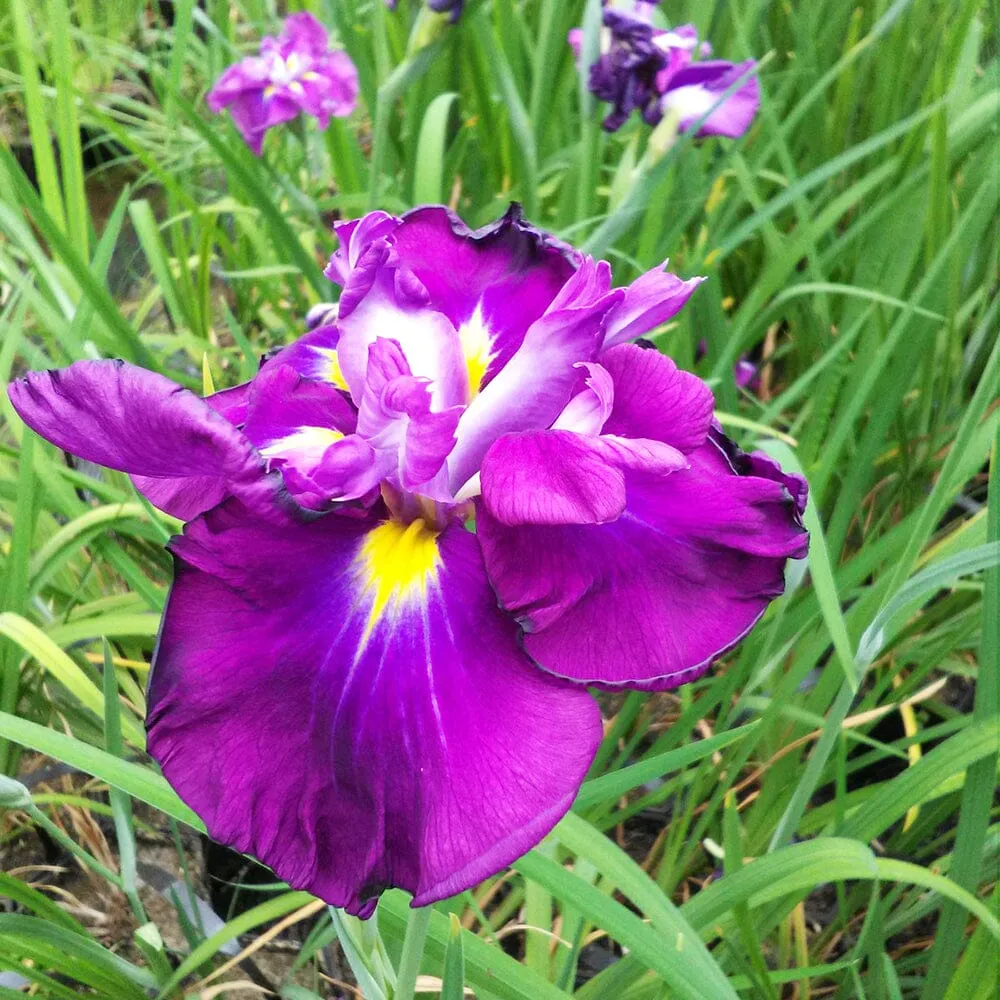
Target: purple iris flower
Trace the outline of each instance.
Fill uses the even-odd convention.
[[[29,426],[68,452],[132,475],[135,484],[155,505],[188,523],[169,544],[176,563],[149,686],[148,750],[215,839],[260,858],[285,880],[364,917],[372,914],[381,890],[401,885],[421,906],[466,889],[510,863],[539,841],[570,807],[602,737],[601,715],[587,688],[663,690],[694,679],[747,633],[782,589],[786,559],[805,555],[805,482],[760,454],[743,454],[721,434],[709,387],[662,355],[629,342],[676,315],[698,284],[655,268],[624,288],[612,287],[610,269],[524,222],[516,205],[494,224],[473,232],[445,207],[430,205],[396,218],[380,211],[335,227],[340,243],[326,274],[343,287],[339,303],[311,310],[308,333],[267,359],[252,382],[202,399],[155,373],[117,361],[80,361],[63,370],[31,373],[8,388],[13,405]]]
[[[692,62],[694,53],[707,54],[712,50],[705,42],[699,47],[696,28],[690,24],[667,30],[655,27],[651,19],[656,3],[636,0],[632,10],[604,7],[601,55],[590,68],[589,88],[598,98],[614,106],[602,124],[611,133],[621,127],[635,109],[651,125],[657,124],[668,111],[676,115],[680,133],[689,129],[717,103],[724,93],[755,66],[752,60],[738,64],[722,61]],[[759,106],[759,87],[755,76],[750,76],[706,118],[696,135],[713,135],[739,137],[749,128]],[[583,31],[573,28],[567,38],[579,61]]]
[[[206,97],[210,109],[217,113],[227,106],[244,139],[256,155],[261,155],[263,137],[269,128],[293,119],[302,111],[316,118],[321,129],[327,128],[331,116],[346,117],[354,110],[358,91],[357,70],[346,52],[328,49],[328,32],[313,15],[304,12],[291,15],[285,20],[280,36],[263,38],[259,55],[247,57],[226,69]]]

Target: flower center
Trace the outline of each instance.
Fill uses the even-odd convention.
[[[298,54],[292,51],[287,58],[283,58],[279,55],[275,55],[270,70],[271,83],[275,86],[286,86],[298,78],[302,71],[307,68]]]
[[[435,579],[440,556],[437,540],[439,532],[430,529],[423,519],[418,518],[407,524],[394,520],[386,521],[368,533],[356,559],[356,565],[363,594],[372,600],[364,633],[364,641],[370,636],[384,614],[392,615],[404,605],[425,597],[428,581]]]

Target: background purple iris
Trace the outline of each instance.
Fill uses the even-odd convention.
[[[597,98],[614,106],[602,122],[607,132],[619,129],[636,109],[647,123],[655,126],[668,111],[675,116],[681,133],[700,121],[697,134],[739,137],[748,130],[759,107],[759,90],[752,59],[738,64],[722,61],[691,62],[694,54],[707,48],[699,45],[694,25],[684,25],[669,31],[655,26],[652,15],[657,4],[637,0],[631,10],[605,4],[600,56],[589,68],[589,88]],[[579,61],[582,30],[576,28],[569,33],[569,41]]]
[[[271,128],[305,113],[316,119],[320,130],[327,127],[331,116],[346,117],[354,110],[358,91],[357,71],[348,55],[341,50],[330,50],[327,30],[313,15],[304,12],[288,16],[278,37],[266,37],[262,40],[259,55],[247,57],[228,68],[216,82],[206,97],[209,107],[216,113],[228,107],[237,127],[255,154],[260,155],[265,134]]]

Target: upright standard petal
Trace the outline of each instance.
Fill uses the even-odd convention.
[[[321,57],[326,53],[329,41],[328,31],[317,18],[308,12],[299,12],[288,16],[284,21],[280,38],[277,40],[280,51],[285,58],[294,53],[316,57]]]
[[[609,313],[603,348],[607,348],[643,336],[669,320],[679,312],[704,278],[700,277],[684,280],[662,269],[664,265],[645,273],[626,288],[623,301]]]
[[[435,308],[445,313],[458,332],[469,377],[470,396],[474,396],[518,349],[529,326],[543,314],[572,275],[580,259],[574,250],[523,220],[520,207],[515,202],[498,221],[473,231],[444,206],[425,206],[406,213],[391,239],[399,264],[409,270],[424,287]]]
[[[120,361],[79,361],[60,371],[33,372],[10,384],[7,391],[17,412],[32,429],[59,447],[86,460],[133,475],[137,486],[153,504],[180,519],[188,520],[234,494],[247,497],[255,493],[264,474],[263,462],[246,437],[204,400],[160,375]]]
[[[471,402],[459,422],[456,447],[449,459],[449,478],[453,490],[458,491],[475,473],[489,446],[502,434],[551,426],[571,398],[578,381],[577,362],[594,362],[602,337],[606,314],[624,295],[623,289],[610,289],[610,271],[604,262],[596,263],[588,258],[554,299],[546,313],[530,327],[520,347],[507,363]]]
[[[506,525],[481,502],[476,523],[489,574],[503,607],[515,616],[525,629],[525,649],[546,671],[590,685],[661,690],[692,680],[749,631],[774,597],[782,593],[785,560],[804,556],[808,538],[801,524],[802,484],[787,481],[783,474],[734,450],[736,464],[714,431],[703,445],[687,456],[690,467],[662,477],[635,472],[626,475],[626,509],[616,521],[601,525]]]
[[[329,515],[304,524],[290,519],[267,523],[234,501],[194,522],[174,545],[178,563],[150,682],[149,747],[171,784],[205,822],[212,837],[259,858],[289,883],[362,916],[371,915],[382,890],[395,885],[414,893],[414,905],[424,905],[468,888],[520,856],[550,830],[571,804],[601,738],[600,714],[590,697],[538,672],[519,648],[516,626],[497,609],[475,538],[457,524],[437,534],[418,521],[408,525]]]

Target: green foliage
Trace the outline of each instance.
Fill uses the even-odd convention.
[[[726,428],[809,476],[812,552],[760,625],[718,670],[675,696],[631,694],[615,709],[597,760],[570,816],[512,871],[414,918],[402,893],[387,893],[371,926],[324,913],[304,942],[295,971],[314,975],[277,984],[285,997],[323,996],[319,955],[336,940],[367,996],[412,996],[417,974],[439,978],[441,996],[552,1000],[573,992],[593,940],[617,959],[575,989],[580,1000],[833,996],[964,1000],[995,995],[1000,818],[994,799],[1000,719],[1000,495],[995,464],[1000,438],[997,254],[1000,79],[996,13],[968,0],[663,3],[674,22],[693,20],[721,58],[759,57],[763,111],[745,139],[649,145],[649,129],[635,121],[610,136],[565,43],[567,29],[584,24],[584,51],[598,47],[599,0],[472,0],[457,25],[443,28],[410,0],[390,14],[379,0],[295,0],[324,19],[359,67],[362,99],[354,115],[320,135],[310,121],[271,131],[258,161],[225,117],[209,117],[202,96],[220,70],[277,26],[272,0],[95,3],[91,0],[13,0],[0,8],[0,71],[8,133],[0,157],[0,380],[85,357],[122,356],[199,390],[205,377],[221,389],[249,378],[261,353],[298,335],[307,307],[334,294],[321,269],[333,245],[329,219],[441,199],[478,227],[519,199],[534,222],[613,262],[619,285],[670,256],[672,271],[709,277],[680,318],[656,334],[657,345],[691,368],[700,339],[708,349],[696,369],[713,383]],[[125,954],[24,879],[0,875],[0,891],[17,909],[0,915],[0,966],[29,978],[37,996],[176,997],[226,962],[219,949],[237,935],[245,947],[271,922],[312,914],[310,896],[281,889],[211,934],[190,926],[191,945],[171,961],[137,891],[136,833],[144,823],[201,825],[143,757],[144,684],[171,568],[161,544],[178,526],[139,499],[125,476],[80,470],[28,431],[0,395],[0,772],[19,777],[29,753],[66,763],[94,780],[0,816],[0,839],[46,829],[109,889],[123,890],[138,927]],[[110,871],[59,819],[82,803],[112,822],[117,871]],[[762,366],[759,393],[736,390],[731,365],[747,352]],[[651,809],[662,819],[650,844],[618,844]]]

